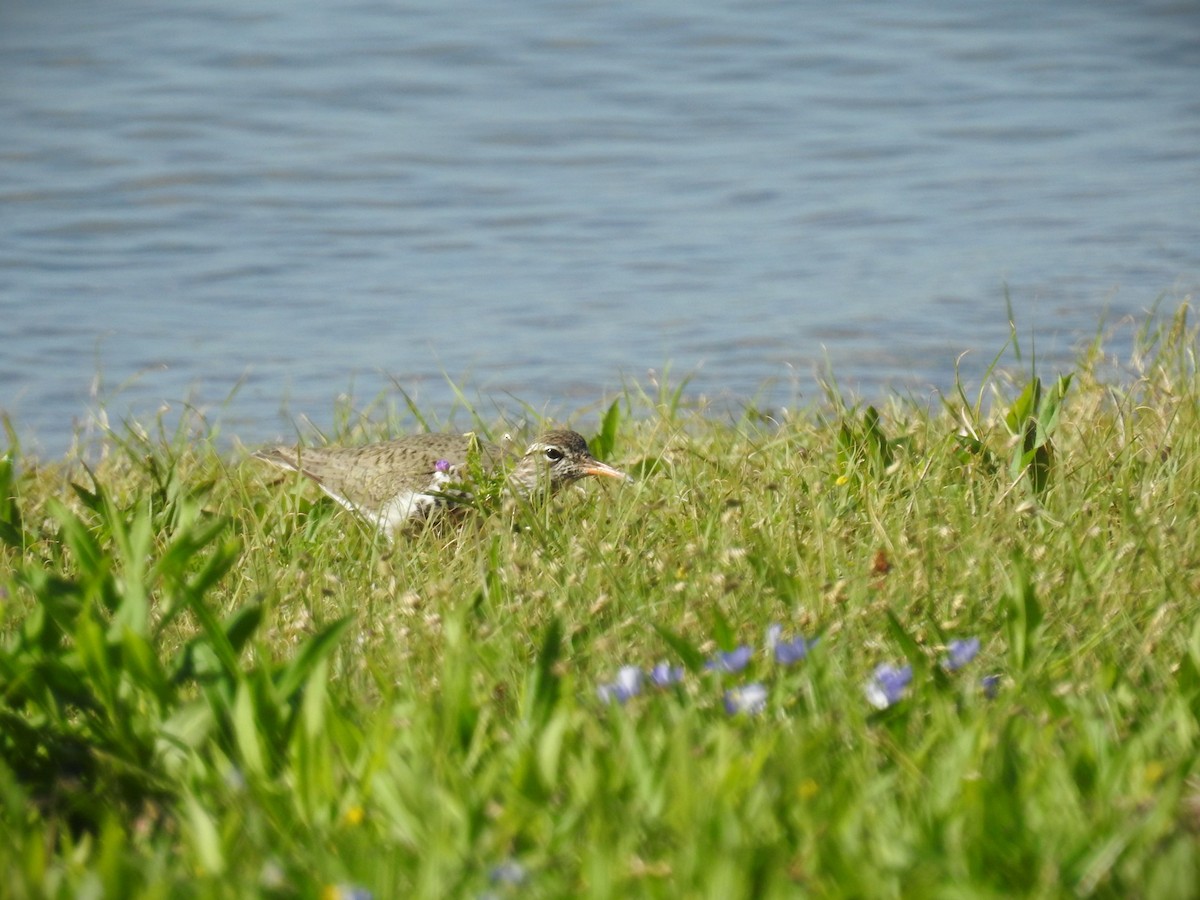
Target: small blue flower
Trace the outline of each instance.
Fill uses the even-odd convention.
[[[600,700],[608,705],[614,701],[623,704],[640,693],[643,675],[641,669],[636,666],[622,666],[614,682],[598,687],[597,694]]]
[[[984,695],[989,699],[994,699],[998,692],[1001,680],[1001,675],[997,674],[991,674],[984,676],[981,680],[981,685]]]
[[[451,463],[445,459],[438,459],[435,463],[434,468],[437,473],[448,473],[451,468]]]
[[[980,639],[976,637],[966,639],[952,640],[948,646],[948,654],[943,660],[944,668],[952,672],[962,668],[973,660],[979,652],[981,645]]]
[[[877,666],[865,687],[866,696],[871,705],[880,710],[886,709],[903,699],[911,682],[913,674],[911,664],[898,667],[887,664]]]
[[[369,890],[358,885],[337,884],[327,886],[322,893],[322,897],[331,900],[373,900],[374,894]]]
[[[663,688],[682,682],[685,673],[683,667],[673,667],[664,662],[656,665],[649,671],[649,680],[657,687]]]
[[[806,658],[810,650],[817,642],[817,638],[807,642],[801,635],[790,641],[782,638],[782,626],[773,623],[767,630],[766,639],[766,646],[773,653],[775,661],[780,665],[789,666]]]
[[[724,695],[724,703],[726,711],[730,716],[741,712],[750,715],[760,714],[765,708],[768,695],[767,688],[760,683],[752,683],[727,690]]]
[[[780,641],[774,648],[775,661],[782,665],[789,666],[806,658],[809,650],[814,642],[808,642],[802,637],[798,637],[791,641]]]
[[[525,882],[528,876],[526,868],[516,860],[509,859],[493,867],[489,873],[489,879],[492,884],[520,885]]]
[[[717,656],[706,664],[706,669],[729,673],[739,672],[747,666],[753,654],[752,648],[743,645],[732,651],[726,652],[718,652]]]

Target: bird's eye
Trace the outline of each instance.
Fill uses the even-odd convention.
[[[562,459],[564,455],[562,451],[554,447],[547,447],[544,452],[546,459],[552,462],[556,462]]]

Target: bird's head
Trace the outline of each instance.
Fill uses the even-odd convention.
[[[628,475],[596,459],[591,453],[584,438],[576,432],[568,430],[557,430],[543,434],[531,443],[511,473],[509,479],[521,493],[528,495],[539,489],[547,489],[552,492],[574,481],[587,476],[607,477],[626,480]]]

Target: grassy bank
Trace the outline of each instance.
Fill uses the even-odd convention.
[[[310,487],[191,438],[123,438],[94,469],[9,458],[0,466],[0,863],[9,896],[542,897],[589,896],[1193,896],[1200,877],[1200,398],[1196,336],[1180,317],[1148,332],[1118,380],[1095,347],[1066,379],[1022,378],[924,409],[898,399],[875,411],[837,398],[789,416],[716,420],[668,395],[618,397],[592,443],[596,454],[641,476],[630,486],[588,484],[546,506],[478,517],[460,529],[432,528],[390,548]]]

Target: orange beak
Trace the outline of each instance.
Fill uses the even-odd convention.
[[[594,476],[615,478],[621,480],[631,480],[628,475],[606,464],[593,459],[582,469],[585,475]]]

